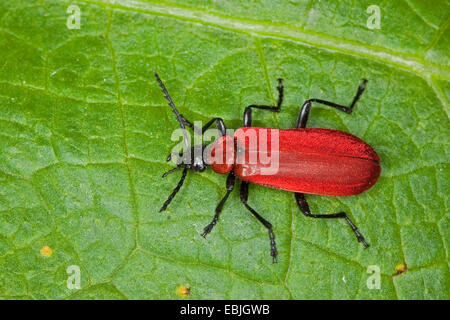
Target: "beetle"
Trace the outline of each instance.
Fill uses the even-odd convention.
[[[264,105],[251,105],[245,108],[243,119],[243,127],[237,130],[233,137],[227,136],[225,123],[220,117],[213,118],[200,129],[196,127],[182,115],[178,111],[161,79],[156,72],[154,74],[182,129],[184,142],[187,152],[179,152],[176,167],[163,174],[163,178],[172,172],[183,169],[180,181],[161,208],[160,212],[165,210],[182,186],[188,170],[195,172],[203,172],[210,166],[215,173],[228,174],[226,181],[226,193],[217,206],[212,221],[204,228],[202,236],[206,237],[217,223],[221,212],[227,199],[234,188],[236,178],[241,180],[240,191],[240,201],[268,231],[273,262],[277,262],[277,250],[272,224],[264,218],[248,204],[249,183],[253,183],[271,188],[294,192],[296,202],[301,212],[307,217],[322,219],[344,219],[350,227],[358,240],[367,248],[369,245],[357,227],[344,211],[330,214],[312,214],[304,194],[313,194],[331,196],[351,196],[364,192],[373,186],[379,177],[381,170],[379,157],[372,147],[354,135],[338,130],[306,127],[311,108],[314,102],[350,114],[364,91],[368,80],[363,79],[350,105],[346,106],[320,99],[307,99],[300,109],[296,129],[272,129],[252,127],[252,110],[257,109],[280,113],[283,100],[284,89],[282,79],[278,79],[278,100],[276,106]],[[209,153],[202,152],[208,147],[205,145],[195,145],[190,147],[186,131],[188,127],[201,134],[215,123],[221,136],[209,145]],[[248,142],[246,132],[256,132],[257,139],[262,140],[262,133],[274,134],[278,137],[275,152]],[[271,153],[278,155],[276,169],[270,174],[263,174],[263,169],[267,169],[267,164],[261,161]],[[166,160],[171,161],[172,153]],[[253,156],[256,161],[248,161]]]

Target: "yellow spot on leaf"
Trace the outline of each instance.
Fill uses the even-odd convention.
[[[52,249],[48,246],[43,246],[40,250],[41,255],[46,257],[50,257],[52,254]]]
[[[176,293],[178,296],[184,298],[190,295],[190,290],[189,285],[182,285],[177,288]]]
[[[403,273],[407,271],[408,269],[406,264],[404,263],[397,265],[395,269],[396,269],[396,275],[402,274]]]

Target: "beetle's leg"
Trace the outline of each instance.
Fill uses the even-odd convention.
[[[180,114],[182,120],[184,124],[190,128],[196,133],[201,135],[205,131],[216,121],[217,127],[222,136],[226,134],[226,127],[222,118],[214,118],[209,121],[200,129],[196,127],[188,120],[182,115]]]
[[[240,193],[240,197],[241,201],[244,205],[262,224],[268,229],[270,241],[271,249],[271,255],[273,258],[273,262],[275,263],[277,262],[277,258],[278,253],[276,248],[275,237],[273,232],[271,223],[266,220],[261,216],[251,207],[247,204],[248,196],[248,183],[243,181],[241,182]]]
[[[351,114],[353,108],[357,102],[364,91],[367,81],[368,80],[364,79],[360,85],[357,90],[357,92],[350,106],[345,106],[324,100],[318,99],[310,99],[306,101],[303,105],[299,114],[297,124],[297,128],[305,128],[309,115],[312,104],[312,102],[320,103],[321,104],[335,108],[348,114]]]
[[[186,177],[187,172],[187,168],[184,168],[182,174],[182,176],[178,184],[174,189],[172,193],[170,194],[168,198],[164,203],[159,212],[165,211],[167,207],[179,191],[183,184]]]
[[[198,129],[194,127],[194,125],[181,114],[180,113],[181,119],[185,125],[194,130],[195,131],[199,130]]]
[[[212,119],[201,128],[203,134],[215,121],[218,130],[222,137],[226,135],[226,127],[224,122],[222,118],[214,118]]]
[[[277,106],[257,105],[251,105],[247,107],[246,108],[244,112],[243,121],[244,128],[245,127],[251,126],[252,120],[252,108],[261,109],[267,110],[275,112],[280,112],[281,110],[281,105],[283,101],[283,94],[284,88],[282,84],[283,79],[279,78],[278,80],[278,84],[277,89],[279,93],[278,99]]]
[[[222,118],[214,118],[212,119],[208,122],[200,129],[196,127],[188,120],[182,115],[180,115],[182,120],[185,125],[189,127],[197,134],[202,135],[215,121],[217,126],[217,127],[222,137],[226,135],[226,127],[224,122]],[[172,154],[171,154],[167,157],[166,161],[169,162],[172,158]]]
[[[182,115],[180,115],[184,124],[190,128],[196,133],[201,135],[205,131],[215,122],[217,123],[217,127],[222,136],[226,134],[226,128],[224,122],[222,118],[214,118],[209,121],[200,129],[196,127],[188,120]]]
[[[205,236],[210,233],[214,226],[217,224],[219,216],[222,210],[225,203],[233,189],[235,184],[235,176],[233,172],[230,172],[227,177],[226,186],[227,192],[218,205],[215,210],[215,214],[213,219],[211,223],[207,225],[204,229],[204,231],[202,234],[203,237],[207,237]]]
[[[299,208],[304,215],[308,217],[315,218],[344,218],[347,222],[355,234],[358,240],[358,242],[362,242],[365,247],[369,247],[369,244],[365,240],[364,236],[361,234],[356,226],[348,217],[345,212],[341,212],[330,214],[312,214],[303,193],[295,193],[295,197]]]

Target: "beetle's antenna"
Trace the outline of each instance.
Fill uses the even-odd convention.
[[[168,198],[164,203],[159,212],[165,211],[167,207],[173,199],[178,192],[182,186],[184,182],[187,172],[187,168],[185,167],[183,171],[182,176],[178,184],[174,189],[170,196]]]
[[[164,178],[171,173],[176,171],[182,168],[179,166],[177,167],[176,167],[166,172],[162,175],[162,178]]]
[[[183,132],[184,140],[187,150],[189,149],[189,143],[185,126],[183,119],[181,115],[175,106],[167,90],[162,81],[156,72],[154,72],[154,74],[165,96],[165,97],[169,103],[169,105],[172,109],[173,113],[175,114],[178,121]]]

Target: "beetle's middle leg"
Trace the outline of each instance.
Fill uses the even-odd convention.
[[[304,215],[308,217],[315,218],[341,218],[345,219],[355,234],[358,240],[358,242],[362,242],[365,247],[369,247],[369,244],[365,240],[364,236],[361,234],[356,226],[348,217],[345,212],[341,212],[330,214],[312,214],[303,193],[295,193],[295,197],[299,208]]]
[[[278,97],[277,106],[257,105],[251,105],[247,107],[246,108],[244,112],[243,121],[243,127],[247,127],[251,126],[252,122],[252,108],[267,110],[274,112],[280,112],[281,110],[281,105],[283,101],[283,96],[284,88],[282,84],[283,79],[279,78],[278,79],[278,84],[277,89],[279,93]]]
[[[240,193],[240,197],[241,201],[248,210],[268,229],[270,241],[271,249],[271,255],[273,258],[273,262],[275,263],[277,262],[277,258],[278,253],[276,248],[275,237],[273,232],[271,223],[266,220],[261,216],[251,207],[247,204],[248,196],[248,183],[243,181],[241,182]]]
[[[339,105],[333,102],[328,101],[319,99],[310,99],[305,102],[302,106],[301,110],[299,114],[297,124],[297,128],[305,128],[309,115],[311,107],[313,102],[319,103],[327,106],[335,108],[348,114],[352,113],[353,108],[357,102],[364,91],[367,81],[368,80],[364,79],[360,85],[357,90],[357,92],[353,99],[352,103],[348,106]]]

